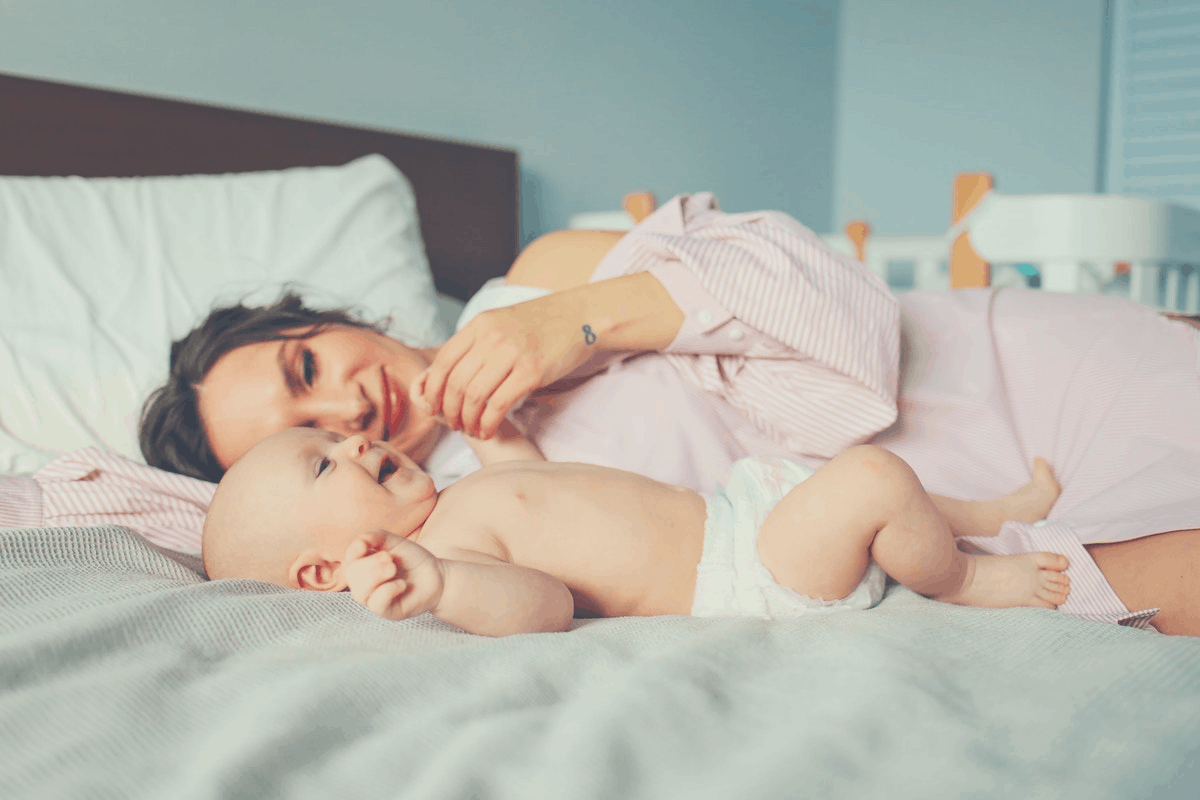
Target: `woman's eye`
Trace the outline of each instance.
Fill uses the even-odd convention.
[[[319,477],[331,464],[331,460],[327,457],[322,457],[319,461],[316,471],[316,475]]]
[[[315,360],[312,351],[305,349],[302,355],[302,368],[304,383],[308,386],[312,386],[315,375]]]

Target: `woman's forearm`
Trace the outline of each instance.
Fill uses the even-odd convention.
[[[593,343],[597,348],[618,351],[662,350],[673,341],[684,320],[684,315],[660,282],[650,274],[635,274],[594,282],[590,282],[595,268],[625,234],[618,231],[586,230],[566,230],[549,233],[538,238],[522,251],[507,274],[506,283],[550,289],[555,293],[535,301],[558,306],[562,311],[575,310],[583,337],[582,325],[588,324],[598,339]]]
[[[675,338],[684,320],[684,314],[658,279],[650,273],[644,272],[599,281],[548,296],[542,300],[557,299],[565,313],[575,315],[580,327],[579,336],[586,347],[602,350],[620,352],[658,351],[667,347]]]

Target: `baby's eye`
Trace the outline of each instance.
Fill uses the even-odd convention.
[[[316,470],[316,475],[319,477],[331,464],[331,460],[327,457],[322,457],[319,461]]]
[[[312,386],[316,374],[315,359],[311,350],[305,349],[302,354],[302,367],[304,383],[308,386]]]

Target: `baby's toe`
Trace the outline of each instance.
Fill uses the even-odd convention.
[[[1035,562],[1039,568],[1047,570],[1060,571],[1067,569],[1069,565],[1068,559],[1064,556],[1060,554],[1048,552],[1039,552],[1034,554],[1034,558]]]
[[[1046,584],[1037,591],[1038,597],[1049,602],[1053,603],[1056,607],[1064,602],[1069,595],[1069,586],[1065,584]]]
[[[1048,570],[1044,570],[1042,577],[1043,583],[1048,586],[1064,589],[1070,585],[1070,577],[1063,572]]]

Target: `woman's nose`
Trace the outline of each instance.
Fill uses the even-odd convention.
[[[320,428],[347,435],[363,432],[372,407],[370,402],[360,391],[352,395],[348,394],[338,397],[313,398],[308,413],[313,417]]]

